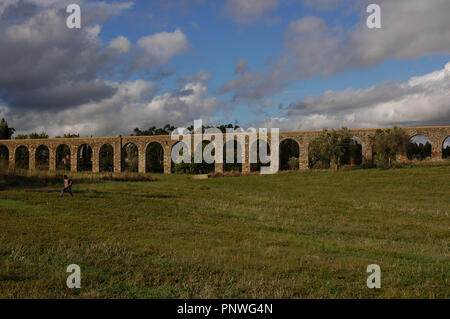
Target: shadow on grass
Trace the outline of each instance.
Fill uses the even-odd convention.
[[[62,187],[63,181],[63,173],[56,173],[53,175],[47,175],[39,176],[41,175],[31,176],[2,174],[0,174],[0,190],[21,187],[21,188],[28,187],[46,187],[53,186]],[[94,174],[87,177],[82,175],[78,176],[76,174],[70,177],[74,182],[79,184],[84,183],[100,183],[104,181],[127,182],[153,182],[158,180],[148,176],[136,174],[132,175],[125,174],[123,175],[96,175]]]
[[[26,281],[38,279],[34,277],[26,275],[10,273],[11,274],[0,274],[0,281],[8,281],[21,282]]]
[[[94,190],[77,190],[75,186],[72,190],[72,193],[76,196],[81,196],[84,198],[102,198],[106,195],[117,196],[129,196],[143,198],[147,198],[156,199],[154,198],[165,199],[176,198],[176,196],[156,194],[136,193],[114,192],[106,192]],[[56,194],[59,196],[60,191],[63,187],[56,189],[23,189],[28,192],[33,193]],[[70,196],[67,192],[64,196]]]

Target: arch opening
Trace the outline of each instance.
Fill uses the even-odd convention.
[[[420,161],[430,157],[432,156],[432,146],[431,142],[426,136],[422,135],[415,135],[409,140],[407,148],[407,156],[408,160],[416,160]]]
[[[164,171],[164,150],[161,144],[157,142],[152,142],[147,146],[146,151],[146,172],[157,173],[163,173]]]
[[[215,169],[215,147],[213,142],[207,140],[203,140],[201,144],[196,146],[195,152],[201,152],[202,159],[202,163],[194,163],[194,172],[197,174],[205,174],[214,173]],[[206,156],[208,158],[205,158],[205,154]]]
[[[249,155],[250,161],[257,161],[253,163],[250,163],[250,171],[253,172],[258,172],[260,171],[262,166],[269,166],[271,161],[270,162],[270,157],[271,151],[267,141],[260,139],[256,140],[258,141],[253,142],[253,143],[250,147],[250,153]]]
[[[45,171],[49,170],[49,156],[50,152],[48,147],[44,145],[40,145],[36,150],[35,157],[35,161],[36,169]]]
[[[226,142],[223,149],[223,168],[224,172],[242,172],[242,165],[244,160],[242,157],[242,147],[240,143],[236,140],[231,140]],[[226,159],[229,158],[229,160]]]
[[[15,168],[20,169],[29,169],[29,150],[25,146],[21,146],[17,148],[15,154]]]
[[[279,156],[280,170],[298,170],[300,167],[299,160],[300,162],[300,148],[298,142],[292,139],[284,139],[280,144],[279,152]]]
[[[71,152],[69,146],[65,144],[62,144],[57,147],[56,152],[56,169],[59,170],[69,170],[70,172],[71,166]]]
[[[114,170],[114,151],[113,147],[109,144],[105,144],[100,148],[99,155],[99,168],[100,172],[113,172]]]
[[[133,143],[128,143],[123,146],[122,151],[122,171],[127,172],[138,172],[139,158],[139,151],[137,146]]]
[[[4,171],[8,170],[9,166],[9,149],[4,145],[0,145],[0,171],[4,172]]]
[[[93,168],[92,161],[92,154],[93,156],[92,148],[87,144],[83,144],[78,148],[77,155],[77,171],[92,171],[92,166]]]
[[[193,161],[194,161],[193,155],[187,144],[183,141],[179,141],[174,144],[171,149],[171,169],[172,173],[185,174],[195,174],[195,169]]]
[[[357,138],[356,137],[352,137],[352,138],[344,140],[344,150],[343,155],[342,155],[340,160],[342,165],[358,166],[361,165],[362,161],[362,145],[361,141]]]
[[[449,159],[450,157],[450,136],[448,136],[444,141],[443,143],[442,156],[445,159]]]

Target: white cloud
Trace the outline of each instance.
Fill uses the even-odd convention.
[[[124,36],[120,36],[110,41],[109,48],[115,50],[116,50],[121,53],[127,53],[130,51],[131,45],[130,41],[125,37]]]
[[[106,80],[112,73],[130,77],[135,72],[149,73],[153,67],[160,67],[171,59],[174,55],[182,53],[188,46],[187,37],[178,29],[171,33],[164,32],[141,38],[137,43],[133,45],[122,35],[105,44],[99,36],[104,22],[131,6],[130,2],[115,3],[79,1],[82,8],[83,26],[81,30],[72,30],[66,27],[66,14],[64,6],[70,0],[54,1],[23,0],[9,3],[2,6],[3,14],[0,18],[0,48],[8,48],[0,51],[0,102],[11,108],[25,112],[31,109],[35,111],[61,110],[79,106],[88,103],[102,100],[113,95],[117,88],[108,84]]]
[[[312,16],[307,16],[300,19],[291,22],[288,28],[288,32],[291,33],[299,33],[320,32],[324,31],[327,29],[326,24],[324,20],[320,18]]]
[[[359,0],[300,0],[300,1],[304,6],[318,10],[324,11],[327,10],[331,10],[335,9],[340,6],[344,6],[348,4]]]
[[[187,36],[179,29],[177,29],[173,32],[162,32],[149,36],[140,38],[137,44],[139,48],[143,50],[145,54],[140,57],[138,64],[143,65],[152,66],[165,63],[174,56],[185,52],[189,46]]]
[[[351,69],[372,67],[392,59],[412,59],[436,53],[450,54],[450,20],[448,16],[450,9],[450,0],[378,0],[382,10],[382,29],[376,30],[367,29],[366,23],[367,15],[365,10],[361,10],[359,22],[351,27],[326,25],[325,21],[317,17],[306,16],[291,22],[286,32],[282,57],[276,61],[265,71],[242,74],[237,78],[224,85],[222,91],[227,92],[233,91],[235,98],[249,102],[256,103],[273,94],[278,93],[294,82],[317,76],[327,77],[342,71]],[[358,0],[353,2],[355,7],[363,8],[371,1],[365,0]],[[328,3],[333,4],[333,0]]]
[[[247,24],[255,22],[256,19],[269,15],[270,13],[278,7],[278,0],[227,0],[224,6],[224,10],[226,15],[231,19],[237,23]]]
[[[86,103],[70,109],[50,112],[39,112],[29,111],[21,113],[16,113],[11,109],[5,108],[1,113],[6,116],[11,125],[17,129],[17,133],[24,133],[45,131],[51,136],[61,135],[65,133],[78,133],[84,136],[113,136],[119,134],[130,135],[135,127],[146,128],[153,126],[162,126],[168,123],[178,126],[191,125],[194,119],[203,118],[206,122],[223,103],[213,97],[207,97],[207,89],[205,84],[200,82],[190,82],[185,84],[176,92],[163,94],[155,96],[154,83],[141,80],[132,82],[108,83],[116,92],[111,96],[95,102]]]
[[[385,127],[393,125],[447,125],[450,121],[450,62],[444,69],[422,76],[412,78],[404,83],[399,84],[393,83],[384,83],[365,89],[355,90],[350,88],[342,91],[328,91],[317,97],[311,97],[300,100],[290,106],[278,117],[267,120],[257,125],[265,125],[290,130],[307,129],[337,128],[344,126],[357,128],[368,127]]]

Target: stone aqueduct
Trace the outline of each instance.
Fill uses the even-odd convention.
[[[138,170],[141,174],[146,172],[146,152],[148,145],[154,142],[158,143],[162,146],[164,162],[164,173],[171,173],[171,149],[178,141],[173,139],[168,135],[163,136],[128,136],[85,138],[67,138],[12,140],[0,140],[0,146],[4,146],[8,149],[9,159],[9,168],[14,169],[16,160],[16,150],[20,147],[28,148],[29,155],[29,169],[33,171],[36,167],[36,150],[43,145],[49,149],[49,171],[56,171],[56,158],[57,148],[61,145],[67,145],[70,149],[70,171],[77,171],[78,149],[84,145],[89,145],[92,150],[92,172],[100,172],[99,158],[101,146],[110,145],[114,151],[114,172],[122,172],[123,147],[130,143],[136,145],[138,150]],[[439,127],[409,127],[403,129],[411,138],[417,135],[424,135],[432,142],[432,161],[442,161],[442,151],[444,142],[450,135],[450,126],[441,126]],[[308,169],[308,144],[319,135],[321,131],[297,131],[295,132],[280,132],[279,138],[280,143],[287,139],[291,139],[297,142],[300,150],[299,159],[300,169]],[[365,162],[372,160],[372,153],[369,136],[373,135],[377,129],[356,129],[351,131],[352,135],[360,141],[362,148],[362,157]],[[250,173],[249,152],[249,137],[245,135],[245,158],[242,164],[242,173]],[[223,163],[215,163],[215,173],[223,173]],[[268,141],[270,145],[270,133],[269,133]],[[194,139],[192,134],[190,138]]]

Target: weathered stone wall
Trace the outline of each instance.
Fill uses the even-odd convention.
[[[81,146],[85,144],[90,146],[92,150],[92,172],[100,172],[100,148],[105,145],[111,145],[114,151],[114,172],[122,172],[123,157],[122,153],[123,147],[129,143],[135,144],[138,149],[138,171],[142,173],[146,172],[146,152],[148,145],[154,142],[161,144],[164,154],[164,173],[169,174],[171,170],[171,149],[178,141],[167,136],[141,136],[85,138],[30,139],[26,140],[0,140],[0,145],[6,146],[9,152],[9,168],[14,170],[17,149],[22,146],[26,147],[29,152],[29,170],[36,170],[36,150],[43,145],[49,149],[49,170],[56,171],[56,154],[58,146],[67,145],[70,149],[70,155],[71,171],[77,171],[78,163],[78,152]],[[446,138],[450,136],[450,125],[440,127],[409,127],[404,129],[409,136],[423,135],[429,138],[432,144],[432,161],[441,161],[443,145]],[[300,131],[296,132],[280,132],[280,143],[288,138],[297,142],[300,150],[299,161],[300,169],[308,169],[308,151],[309,143],[319,135],[321,131]],[[369,137],[374,134],[376,129],[356,129],[351,131],[352,135],[360,141],[362,146],[363,161],[369,163],[372,159],[372,151]],[[234,138],[246,147],[242,150],[245,155],[241,170],[245,173],[250,172],[250,166],[249,151],[251,138],[244,133],[238,133]],[[216,172],[223,172],[222,151],[217,151],[215,167]],[[211,140],[215,146],[219,142],[214,134],[210,136],[204,136],[203,140]],[[195,147],[194,141],[198,142],[202,139],[196,139],[196,135],[190,135],[192,151]],[[224,134],[222,146],[227,142]],[[270,146],[270,133],[269,132],[268,142]],[[405,160],[404,154],[400,157]]]

